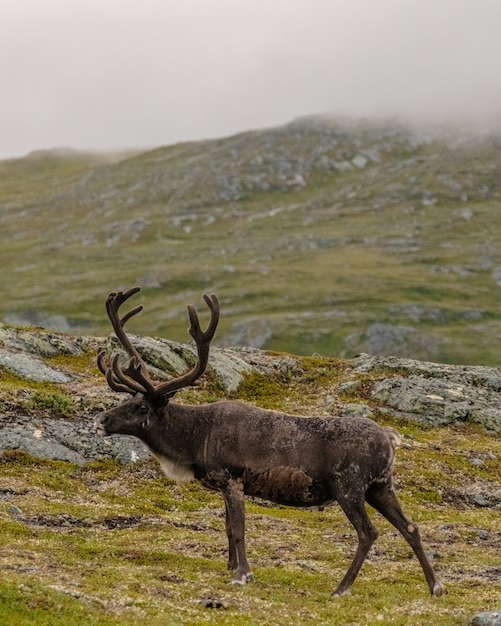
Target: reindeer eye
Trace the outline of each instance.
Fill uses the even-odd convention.
[[[141,404],[140,404],[138,408],[139,412],[144,414],[148,412],[149,410],[149,406],[143,403]]]

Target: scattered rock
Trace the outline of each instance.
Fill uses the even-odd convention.
[[[153,338],[130,335],[131,341],[147,364],[151,367],[158,378],[176,376],[186,371],[196,362],[197,356],[195,345],[182,344],[161,338]],[[209,369],[215,373],[223,387],[228,391],[234,391],[242,380],[244,372],[251,372],[254,368],[242,359],[233,351],[212,347],[209,363]],[[127,361],[127,356],[114,336],[109,339],[107,348],[109,353],[118,352],[122,354],[122,362]]]
[[[443,425],[458,421],[468,421],[477,423],[489,430],[501,432],[501,371],[497,368],[478,366],[459,366],[363,354],[352,360],[353,367],[360,372],[384,372],[388,375],[375,384],[371,392],[371,398],[381,403],[397,416],[417,421],[429,425]]]
[[[360,169],[364,169],[368,162],[367,158],[361,155],[356,155],[352,160],[353,165]]]
[[[470,624],[472,626],[501,626],[501,610],[499,611],[478,613],[471,619]]]
[[[349,403],[344,403],[339,413],[340,416],[361,417],[369,417],[369,418],[373,416],[373,411],[366,405],[362,403],[347,402]]]
[[[206,598],[199,601],[198,600],[198,604],[206,608],[217,609],[227,609],[229,605],[227,601],[225,600],[210,598]]]
[[[485,463],[482,459],[476,458],[472,458],[471,461],[472,464],[476,466],[481,466],[485,464]]]
[[[430,333],[426,333],[410,325],[395,325],[384,323],[375,323],[368,326],[363,336],[357,334],[345,336],[344,343],[348,346],[358,346],[365,352],[372,354],[391,354],[398,357],[411,353],[425,353],[431,358],[437,355],[439,350],[442,339]],[[405,245],[409,245],[406,240]]]
[[[361,382],[359,379],[350,380],[339,384],[336,388],[337,393],[347,394],[351,394],[356,392],[361,386]]]
[[[476,532],[479,539],[484,540],[484,541],[489,539],[490,535],[489,531],[484,529],[477,529]]]
[[[483,494],[479,493],[478,493],[474,495],[473,500],[473,501],[477,506],[482,507],[488,507],[490,506],[490,502],[488,498],[486,498]]]
[[[12,516],[14,517],[18,517],[23,515],[23,511],[19,508],[16,506],[11,504],[7,509],[7,513]]]
[[[76,340],[58,333],[45,332],[42,328],[35,331],[21,328],[6,327],[0,326],[0,341],[6,347],[18,350],[22,350],[32,354],[49,358],[65,354],[79,355],[82,351]]]
[[[38,359],[26,353],[8,351],[0,348],[0,365],[21,377],[35,381],[42,382],[67,383],[72,380],[69,376],[46,365]]]
[[[228,346],[235,345],[244,345],[256,348],[262,347],[267,340],[272,336],[273,330],[271,325],[267,319],[258,319],[250,318],[234,325],[230,333],[224,339],[224,345]]]
[[[426,554],[429,559],[431,562],[435,562],[439,560],[440,559],[440,555],[437,551],[433,550],[429,551],[427,551]]]
[[[120,395],[110,391],[101,378],[98,386],[93,381],[82,388],[78,379],[51,367],[48,354],[79,354],[103,345],[103,340],[90,337],[76,339],[68,336],[40,331],[39,341],[35,330],[23,331],[10,329],[0,334],[0,365],[26,379],[60,384],[62,392],[73,396],[78,418],[36,418],[16,413],[16,399],[0,402],[0,450],[23,450],[35,456],[83,464],[96,459],[112,458],[124,463],[132,463],[149,457],[149,452],[138,440],[122,436],[102,437],[93,433],[93,414],[119,401]],[[374,410],[373,403],[400,418],[411,419],[431,426],[448,424],[457,421],[468,421],[480,424],[488,430],[501,432],[501,373],[499,369],[480,366],[457,366],[392,357],[361,354],[347,362],[345,381],[337,382],[319,403],[327,415],[372,416]],[[214,348],[210,350],[209,371],[227,392],[235,391],[246,373],[256,372],[290,378],[304,374],[301,359],[288,355],[271,355],[256,348]],[[197,356],[194,345],[146,337],[131,337],[148,366],[159,377],[175,376],[191,368]],[[476,493],[467,496],[475,506],[498,508],[499,495]],[[370,403],[342,401],[343,394],[359,394],[362,388]],[[119,348],[113,335],[104,341],[108,351],[113,352]],[[469,459],[473,465],[484,464],[489,457],[479,453]],[[371,372],[375,381],[366,386],[364,376]]]
[[[82,465],[90,461],[108,458],[114,459],[124,464],[128,464],[149,458],[150,454],[142,443],[137,438],[118,436],[103,437],[93,432],[93,419],[34,419],[27,416],[21,416],[12,419],[0,416],[0,454],[7,450],[22,450],[35,457],[66,461]]]

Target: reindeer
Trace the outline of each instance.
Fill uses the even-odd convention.
[[[223,401],[195,406],[175,404],[170,401],[178,391],[197,382],[207,368],[209,348],[219,320],[219,304],[216,294],[203,296],[210,311],[210,321],[206,330],[201,330],[197,312],[193,305],[188,305],[190,324],[189,332],[196,343],[198,358],[191,370],[176,378],[159,382],[152,380],[142,358],[124,331],[125,323],[144,308],[139,306],[120,317],[119,307],[141,288],[136,287],[124,292],[110,293],[106,302],[107,312],[116,335],[130,359],[126,367],[120,366],[117,354],[110,361],[104,349],[98,353],[98,365],[112,390],[131,394],[132,398],[116,407],[98,414],[95,419],[95,431],[104,436],[115,434],[133,435],[145,443],[169,478],[182,481],[195,479],[208,489],[220,492],[224,499],[226,514],[226,530],[229,547],[228,569],[235,571],[233,584],[244,585],[254,579],[246,557],[244,495],[255,496],[278,504],[299,507],[325,506],[337,501],[356,531],[358,538],[357,550],[346,574],[332,595],[339,596],[349,591],[378,533],[369,518],[365,506],[365,501],[382,514],[401,533],[419,560],[431,594],[437,596],[445,592],[445,587],[437,578],[423,548],[417,525],[406,518],[393,487],[392,473],[398,434],[394,429],[380,426],[370,419],[351,417],[301,417],[259,408],[236,401]]]

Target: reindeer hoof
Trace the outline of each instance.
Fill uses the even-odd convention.
[[[332,592],[331,595],[333,597],[340,597],[346,595],[347,595],[350,593],[350,589],[349,588],[345,590],[338,590],[338,589]]]
[[[248,582],[252,582],[254,579],[252,572],[248,572],[241,575],[235,578],[231,581],[231,584],[236,585],[243,586],[247,584]]]
[[[433,585],[432,595],[438,597],[447,593],[447,590],[445,586],[439,581],[438,581]]]

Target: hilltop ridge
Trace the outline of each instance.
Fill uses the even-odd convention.
[[[202,291],[217,291],[222,302],[222,317],[216,340],[220,345],[245,345],[300,354],[348,356],[363,351],[451,363],[497,365],[501,331],[501,224],[499,218],[501,186],[501,133],[439,127],[420,128],[393,121],[352,120],[314,116],[299,119],[280,127],[246,132],[220,139],[176,144],[104,162],[101,155],[50,152],[29,158],[0,162],[0,238],[3,268],[0,319],[12,324],[25,323],[95,335],[107,331],[104,300],[108,291],[142,284],[145,313],[134,321],[136,332],[184,341],[187,303],[200,304]]]

